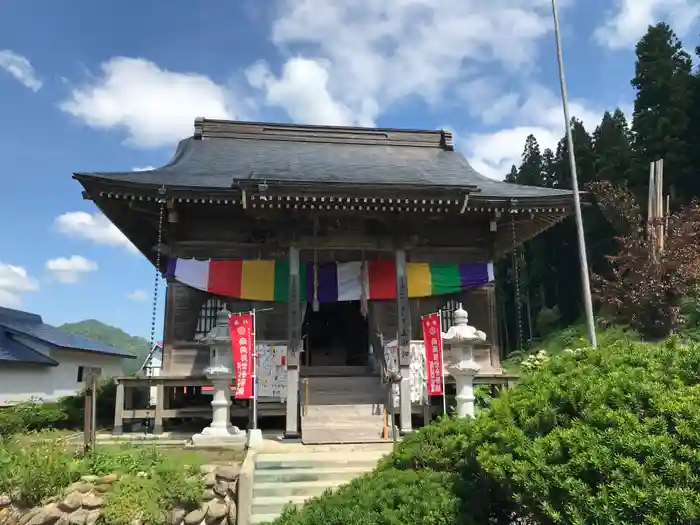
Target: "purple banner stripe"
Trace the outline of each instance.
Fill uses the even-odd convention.
[[[319,302],[338,302],[338,273],[336,263],[322,263],[318,265],[318,298]],[[312,303],[314,296],[314,264],[310,262],[306,264],[306,300]]]
[[[484,285],[489,282],[488,265],[487,263],[464,263],[459,265],[459,270],[461,285],[462,289],[466,289]]]
[[[177,264],[177,258],[168,258],[167,262],[166,273],[166,278],[172,279],[175,277],[175,273]]]

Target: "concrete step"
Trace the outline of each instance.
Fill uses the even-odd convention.
[[[361,419],[378,417],[383,419],[384,407],[381,403],[369,403],[355,404],[321,405],[312,403],[308,407],[304,407],[306,412],[303,417],[323,416],[325,418],[331,418],[335,420],[342,420],[350,418]]]
[[[261,469],[255,471],[254,478],[254,487],[259,483],[279,483],[318,482],[348,481],[374,469],[376,463],[371,465],[334,467],[306,468]]]
[[[288,455],[284,454],[260,454],[255,457],[255,466],[256,474],[265,470],[276,469],[307,469],[340,468],[351,466],[359,468],[374,467],[379,459],[384,457],[385,453],[378,451],[370,451],[345,455],[334,453],[313,453]]]
[[[302,442],[307,445],[340,444],[348,444],[389,443],[391,439],[382,439],[382,426],[379,425],[374,428],[356,429],[339,429],[335,428],[331,429],[325,428],[320,429],[308,428],[304,429],[302,435]]]
[[[315,366],[307,367],[305,366],[301,368],[300,375],[302,377],[309,377],[313,378],[322,377],[330,377],[339,376],[346,377],[350,376],[355,377],[371,376],[366,366]],[[375,373],[375,379],[377,376]]]
[[[287,497],[289,498],[299,496],[314,497],[319,495],[329,489],[335,488],[345,483],[350,480],[344,479],[328,479],[330,480],[291,482],[284,483],[274,482],[254,483],[253,497]]]
[[[279,515],[279,513],[275,513],[271,514],[257,514],[250,516],[249,524],[254,525],[268,523],[274,521]]]

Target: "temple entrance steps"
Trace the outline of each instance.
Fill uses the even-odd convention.
[[[383,442],[384,422],[384,407],[387,396],[387,389],[378,376],[363,375],[351,376],[308,376],[303,378],[300,386],[302,391],[300,397],[302,401],[301,436],[303,444],[331,444]]]
[[[253,486],[253,494],[250,524],[266,523],[275,519],[287,504],[299,505],[329,489],[333,489],[373,470],[381,458],[392,449],[388,448],[369,450],[356,449],[349,447],[339,447],[335,452],[298,452],[291,454],[256,454],[255,459]]]

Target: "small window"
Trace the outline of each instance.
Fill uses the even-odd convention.
[[[197,323],[197,327],[195,333],[195,340],[198,340],[204,337],[214,326],[216,322],[217,314],[226,304],[225,301],[216,297],[211,297],[201,307]]]
[[[445,305],[440,309],[441,319],[442,324],[441,328],[443,332],[447,332],[450,327],[454,325],[454,315],[455,311],[459,308],[459,302],[455,299],[448,299]]]

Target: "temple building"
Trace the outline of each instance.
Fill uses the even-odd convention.
[[[260,359],[260,415],[279,414],[285,419],[285,436],[309,442],[369,441],[386,437],[386,414],[395,409],[401,432],[413,429],[412,414],[431,404],[425,400],[421,316],[441,310],[445,332],[458,302],[469,312],[469,322],[487,335],[477,354],[482,382],[498,382],[501,371],[492,262],[574,212],[572,191],[500,183],[478,174],[455,148],[449,131],[313,126],[225,121],[197,118],[192,136],[182,140],[169,164],[149,171],[75,173],[86,199],[92,200],[166,279],[162,371],[151,379],[159,392],[154,408],[135,407],[128,390],[145,384],[145,378],[121,378],[114,432],[120,432],[124,421],[139,419],[152,412],[157,433],[166,421],[195,413],[173,388],[207,386],[203,372],[210,354],[200,341],[213,326],[223,305],[231,312],[257,311],[256,341]],[[394,366],[400,375],[396,385],[388,385],[386,372]],[[233,414],[248,414],[249,406],[235,401]]]

